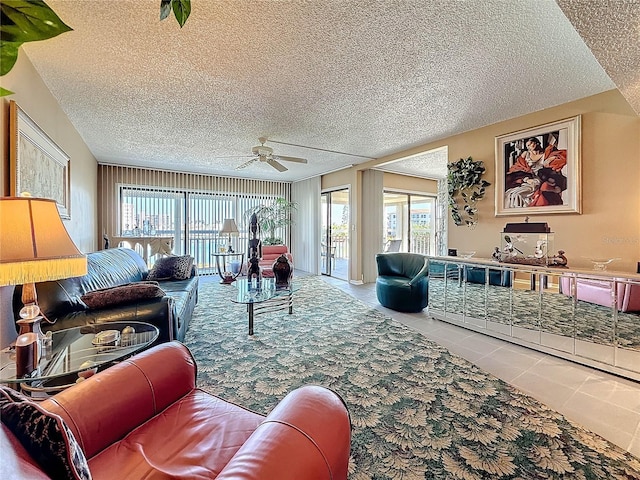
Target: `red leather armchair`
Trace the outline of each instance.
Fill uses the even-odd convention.
[[[106,370],[42,402],[41,407],[60,416],[70,428],[85,454],[93,479],[230,479],[276,479],[283,480],[346,479],[350,448],[350,422],[346,406],[334,392],[319,386],[306,386],[289,393],[266,418],[195,388],[196,365],[188,349],[178,342],[169,342],[153,348]],[[3,424],[0,436],[2,478],[47,478]]]

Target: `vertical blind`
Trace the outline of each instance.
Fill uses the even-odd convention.
[[[384,217],[383,210],[383,172],[376,170],[365,170],[362,174],[362,199],[363,211],[361,220],[362,248],[362,273],[364,283],[376,282],[377,272],[377,266],[375,258],[376,254],[382,251],[383,247],[383,221]]]
[[[306,180],[293,183],[292,188],[292,200],[297,203],[298,207],[294,215],[296,227],[292,235],[292,245],[294,246],[291,250],[296,261],[296,268],[315,274],[319,274],[320,250],[320,210],[320,192],[321,186],[320,177],[314,177]]]
[[[267,204],[279,197],[291,200],[291,185],[288,183],[155,170],[140,168],[109,165],[98,165],[98,188],[100,201],[98,225],[104,238],[141,237],[172,237],[174,241],[174,253],[193,255],[201,273],[212,273],[215,262],[212,254],[229,245],[228,235],[219,233],[225,219],[235,219],[240,234],[232,238],[232,244],[237,252],[246,251],[248,239],[248,219],[245,212],[256,206]],[[280,231],[278,235],[290,242],[290,231]]]

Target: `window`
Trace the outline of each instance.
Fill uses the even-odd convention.
[[[431,196],[384,191],[384,229],[385,251],[401,251],[428,254],[435,252],[435,234],[436,200],[435,196]]]
[[[230,218],[236,220],[240,235],[231,238],[231,243],[235,251],[240,252],[245,251],[248,241],[248,219],[244,218],[243,213],[253,207],[272,201],[277,196],[270,194],[256,195],[238,194],[218,194],[178,190],[174,191],[162,188],[127,186],[119,185],[119,210],[116,236],[121,238],[132,237],[147,239],[151,237],[173,237],[173,254],[189,254],[193,256],[201,274],[213,273],[215,267],[213,254],[228,246],[230,237],[219,232],[225,219]],[[134,247],[145,259],[140,242]],[[155,260],[149,256],[150,265]],[[279,232],[283,237],[286,232]],[[141,244],[147,245],[148,241]]]

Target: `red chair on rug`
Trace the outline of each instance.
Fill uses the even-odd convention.
[[[351,424],[346,406],[335,392],[319,386],[305,386],[292,391],[265,417],[196,388],[196,364],[189,350],[181,343],[168,341],[105,370],[40,403],[22,399],[11,388],[4,392],[3,413],[8,402],[20,408],[30,403],[35,414],[66,426],[72,433],[66,435],[66,453],[55,449],[53,461],[72,460],[82,474],[88,469],[93,479],[213,479],[346,480],[349,459]],[[4,416],[0,434],[0,477],[5,479],[88,478],[88,475],[70,475],[52,471],[42,454],[51,441],[42,439],[42,430],[27,451],[23,434],[15,424],[10,429]]]
[[[293,258],[286,245],[262,245],[262,257],[259,262],[259,266],[261,267],[263,277],[267,277],[269,278],[274,276],[272,268],[273,264],[280,255],[285,254],[285,255],[293,265]]]

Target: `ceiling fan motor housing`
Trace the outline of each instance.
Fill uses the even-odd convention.
[[[272,148],[262,145],[260,146],[256,146],[252,148],[252,153],[256,154],[260,156],[268,157],[272,156],[273,150]]]

